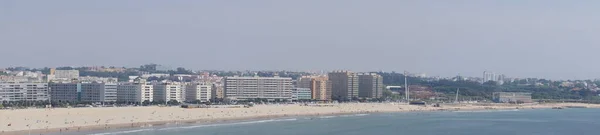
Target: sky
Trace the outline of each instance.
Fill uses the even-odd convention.
[[[35,1],[23,0],[1,0],[0,5],[0,67],[24,66],[30,67],[81,66],[115,66],[138,67],[143,64],[153,63],[191,69],[316,71],[320,70],[387,71],[425,73],[429,76],[454,76],[459,75],[481,77],[484,71],[491,71],[511,77],[532,77],[554,79],[585,79],[600,78],[600,62],[596,58],[600,56],[600,7],[600,1],[594,0],[567,1],[563,0],[454,0],[450,1],[418,0],[246,0],[207,1],[199,0],[146,0],[142,1],[124,0],[91,1],[71,0]]]

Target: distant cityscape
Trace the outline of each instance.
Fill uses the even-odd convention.
[[[73,67],[37,68],[13,67],[0,70],[0,102],[25,102],[29,101],[44,102],[75,103],[108,103],[131,104],[163,104],[198,103],[233,101],[272,101],[276,102],[291,101],[318,101],[322,102],[337,101],[358,101],[407,100],[410,93],[412,99],[443,101],[447,102],[459,100],[459,94],[457,89],[464,89],[459,101],[490,101],[493,97],[495,102],[515,102],[517,98],[525,102],[532,102],[531,97],[539,99],[579,99],[594,100],[597,95],[599,80],[578,80],[552,81],[543,79],[529,78],[522,79],[509,77],[489,71],[484,71],[482,77],[464,77],[460,76],[443,78],[439,77],[428,77],[424,74],[418,74],[387,72],[370,72],[358,73],[344,70],[332,71],[327,73],[321,72],[261,71],[193,71],[183,68],[173,69],[156,64],[147,64],[136,68],[114,67]],[[520,92],[523,96],[510,99],[498,99],[502,96],[515,94],[497,92]],[[406,83],[410,92],[407,94]]]
[[[348,71],[338,71],[332,72],[327,75],[306,73],[286,73],[281,70],[283,76],[279,76],[279,72],[237,72],[205,71],[195,72],[180,68],[171,70],[155,64],[151,64],[135,68],[99,67],[85,67],[73,68],[69,67],[37,69],[21,68],[9,68],[1,70],[0,83],[0,101],[9,102],[26,101],[75,102],[92,103],[96,102],[107,103],[129,103],[133,104],[152,103],[179,103],[183,102],[198,103],[227,99],[232,100],[302,101],[311,101],[351,100],[358,98],[381,98],[384,87],[382,76],[372,73],[355,73]],[[97,73],[108,73],[111,75],[101,75]]]

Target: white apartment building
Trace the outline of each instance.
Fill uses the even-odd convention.
[[[484,71],[483,74],[483,79],[482,83],[484,83],[490,81],[497,81],[496,78],[497,80],[496,74],[493,72],[488,71]]]
[[[224,83],[224,88],[225,98],[229,98],[243,100],[247,100],[259,98],[272,100],[276,99],[291,100],[293,84],[292,83],[292,78],[270,77],[226,77]]]
[[[3,82],[5,83],[0,83],[0,101],[11,101],[9,102],[16,101],[46,101],[50,99],[48,87],[47,83],[17,82]]]
[[[118,84],[116,83],[104,83],[104,85],[101,92],[102,95],[100,101],[105,102],[116,102],[117,100],[117,96]]]
[[[152,102],[154,97],[154,89],[153,85],[143,82],[137,82],[133,83],[123,83],[118,85],[117,90],[117,102],[124,102],[141,103],[145,101],[149,101]]]
[[[180,102],[184,102],[184,95],[183,93],[184,89],[182,84],[174,82],[167,82],[163,83],[159,83],[153,84],[154,89],[153,98],[154,101],[165,102],[167,102],[173,100]]]
[[[212,92],[211,94],[212,88],[212,84],[202,84],[194,83],[186,86],[185,92],[186,96],[186,101],[191,102],[199,100],[199,101],[204,102],[209,102],[212,97],[211,98]]]
[[[79,71],[77,70],[54,70],[54,71],[52,75],[52,70],[51,73],[52,76],[53,74],[55,79],[75,79],[79,78]]]

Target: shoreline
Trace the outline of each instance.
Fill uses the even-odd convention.
[[[132,129],[156,126],[162,126],[174,124],[177,126],[183,125],[202,124],[211,124],[244,121],[260,120],[279,119],[289,117],[304,117],[327,116],[335,116],[361,114],[387,113],[416,112],[472,111],[491,110],[530,109],[551,109],[555,107],[580,106],[586,108],[600,108],[600,105],[590,104],[542,104],[520,105],[497,104],[487,105],[455,104],[439,107],[431,107],[415,106],[403,104],[383,103],[355,103],[353,104],[341,104],[331,107],[309,107],[294,105],[261,105],[256,109],[281,109],[282,113],[265,113],[257,111],[251,115],[245,115],[241,112],[249,113],[250,109],[235,109],[227,108],[223,109],[205,108],[188,109],[170,108],[158,108],[154,107],[153,109],[164,109],[168,111],[178,111],[183,110],[183,112],[189,111],[211,113],[207,110],[215,109],[211,112],[214,113],[223,110],[227,110],[236,114],[242,113],[242,115],[234,116],[228,115],[228,117],[212,117],[185,119],[175,119],[152,121],[128,122],[120,122],[91,125],[76,126],[49,128],[45,128],[5,131],[1,128],[0,135],[18,135],[31,133],[35,135],[44,134],[60,134],[64,133],[71,134],[75,134],[78,132],[89,132],[100,131],[110,129]],[[69,111],[89,111],[91,108],[76,108]],[[140,110],[146,108],[124,108],[121,110]],[[298,111],[291,110],[284,111],[289,108],[298,109]],[[317,111],[321,109],[329,109],[329,111]],[[107,108],[92,108],[95,109],[109,109]],[[34,109],[25,109],[29,111]],[[370,108],[366,107],[373,106]],[[307,112],[301,113],[303,111]],[[2,121],[1,116],[0,121]]]
[[[147,122],[143,122],[123,124],[111,124],[91,126],[77,126],[69,128],[38,129],[26,130],[4,132],[0,132],[0,135],[18,135],[29,134],[36,135],[57,134],[64,133],[71,134],[79,132],[89,132],[100,131],[110,129],[132,129],[157,126],[176,125],[176,126],[200,124],[205,125],[225,123],[234,122],[240,122],[260,120],[280,119],[284,118],[303,117],[339,116],[348,115],[363,114],[386,113],[395,113],[393,112],[343,112],[345,113],[319,114],[295,115],[274,115],[270,116],[250,117],[228,118],[212,120],[208,119],[201,119],[179,120],[175,120]],[[420,111],[423,112],[434,112],[432,111]]]
[[[71,134],[79,132],[87,132],[100,131],[108,129],[131,129],[149,127],[171,125],[175,125],[179,126],[182,125],[205,124],[207,125],[234,122],[240,122],[260,120],[280,119],[284,118],[303,117],[341,116],[346,115],[364,114],[385,113],[395,113],[393,112],[342,112],[344,113],[320,114],[294,115],[273,115],[269,116],[249,117],[229,118],[217,119],[213,120],[207,119],[201,119],[179,120],[158,121],[150,122],[143,122],[123,124],[111,124],[92,126],[78,126],[70,128],[63,128],[41,129],[24,130],[18,131],[13,131],[0,133],[0,135],[21,135],[30,133],[34,135],[39,134],[43,135],[48,134],[67,133]],[[431,111],[421,111],[424,112],[433,112]],[[63,129],[69,129],[67,130],[61,130]]]

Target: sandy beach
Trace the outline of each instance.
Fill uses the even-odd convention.
[[[302,106],[297,104],[289,105],[257,105],[251,108],[204,108],[186,109],[178,107],[136,107],[102,108],[71,108],[37,109],[0,110],[0,135],[29,134],[39,134],[63,132],[73,132],[93,130],[99,130],[111,128],[124,128],[145,126],[150,124],[154,125],[171,123],[207,122],[206,123],[231,120],[236,120],[295,116],[328,115],[367,113],[388,112],[433,111],[475,110],[512,109],[535,109],[559,107],[575,107],[600,108],[600,105],[594,104],[565,103],[557,104],[535,104],[521,105],[499,104],[465,104],[443,105],[440,107],[406,105],[401,103],[352,103],[350,104],[335,104],[331,106]]]

